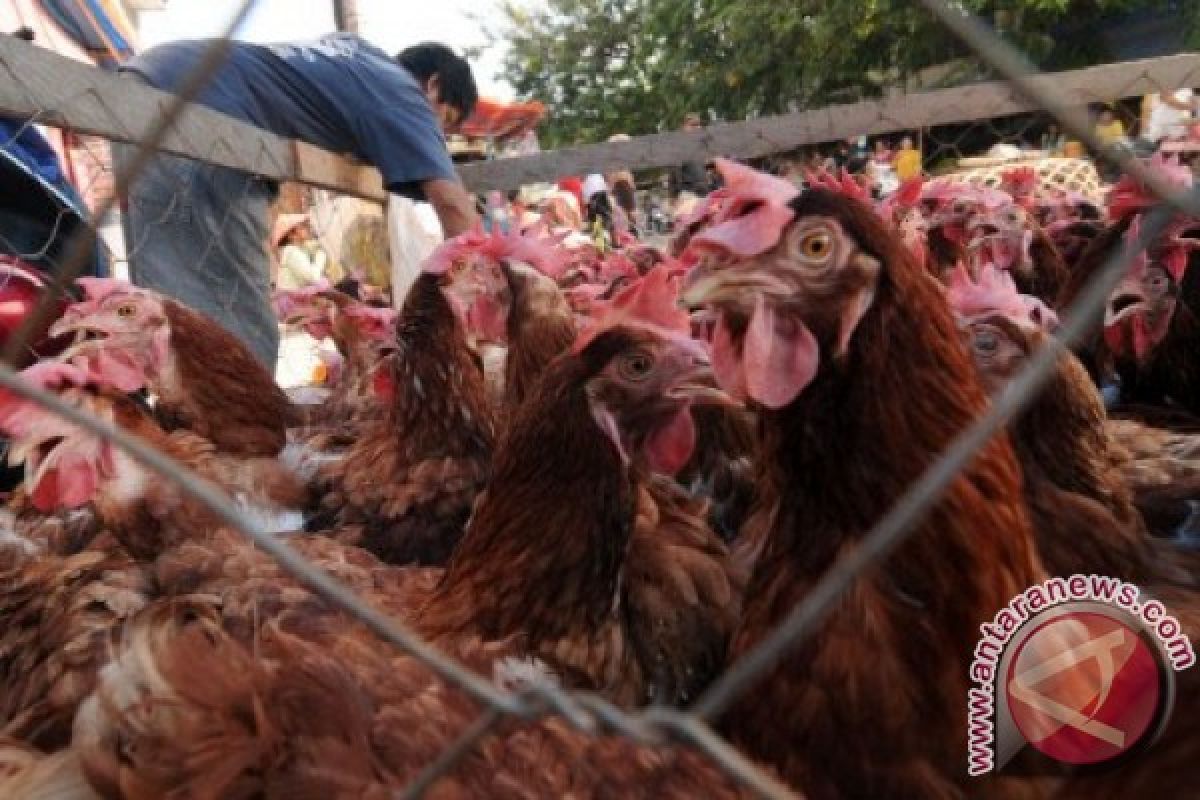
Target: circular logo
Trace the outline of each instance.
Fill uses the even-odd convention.
[[[1098,764],[1121,756],[1153,734],[1165,696],[1162,668],[1153,648],[1134,627],[1103,612],[1077,611],[1056,616],[1033,629],[1022,642],[1009,664],[1005,687],[1010,715],[1023,738],[1037,750],[1054,759],[1073,765]]]

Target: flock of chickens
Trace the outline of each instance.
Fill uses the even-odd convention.
[[[806,189],[725,160],[725,185],[684,222],[669,255],[641,245],[603,256],[550,232],[462,235],[430,257],[399,313],[363,306],[323,285],[278,297],[280,316],[336,343],[344,359],[333,391],[321,405],[295,405],[235,337],[174,300],[112,280],[80,280],[83,295],[52,328],[70,346],[24,371],[26,380],[152,444],[253,510],[306,558],[439,649],[507,689],[547,680],[599,694],[621,707],[686,706],[722,671],[757,646],[1053,335],[1060,315],[1106,257],[1129,245],[1152,198],[1128,179],[1114,187],[1107,207],[1039,188],[1031,173],[1013,172],[1004,190],[915,182],[876,205],[851,180],[814,175]],[[0,426],[25,472],[0,537],[0,798],[389,798],[413,781],[480,718],[481,704],[314,593],[185,492],[101,438],[12,393],[0,393]],[[982,624],[1023,589],[1055,574],[1102,573],[1134,581],[1200,635],[1200,422],[1200,221],[1180,217],[1131,267],[1084,347],[1060,358],[1052,384],[969,464],[901,547],[842,596],[823,623],[715,721],[718,731],[766,771],[809,798],[1010,798],[1181,797],[1194,790],[1200,753],[1200,671],[1178,675],[1176,711],[1160,740],[1139,758],[1107,772],[966,777],[968,667]],[[699,753],[674,743],[652,748],[615,735],[591,736],[554,717],[503,720],[429,788],[429,797],[726,798],[748,793]],[[1120,400],[1109,414],[1097,388],[1119,381]],[[1191,176],[1170,163],[1151,165],[1181,187]]]

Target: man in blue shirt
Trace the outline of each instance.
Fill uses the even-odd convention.
[[[311,43],[268,45],[234,42],[226,60],[197,98],[199,103],[282,136],[307,141],[331,151],[348,154],[379,168],[388,191],[432,203],[447,237],[469,230],[476,221],[474,202],[458,180],[443,136],[471,114],[478,95],[469,64],[442,44],[428,43],[409,48],[393,59],[355,35],[335,33]],[[128,189],[127,238],[133,282],[175,297],[209,315],[243,339],[272,370],[278,352],[278,330],[270,302],[267,209],[276,187],[253,175],[160,154]],[[177,92],[203,58],[210,41],[181,41],[158,46],[131,60],[123,67],[158,89]]]

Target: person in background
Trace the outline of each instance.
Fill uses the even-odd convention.
[[[639,227],[635,178],[629,169],[622,169],[605,174],[605,182],[609,188],[614,205],[614,228],[619,240],[623,234],[638,237]],[[618,133],[608,137],[608,142],[624,142],[632,140],[628,134]]]
[[[577,176],[569,176],[559,180],[556,185],[559,189],[569,193],[576,199],[577,209],[582,209],[585,204],[582,188],[582,179]]]
[[[851,148],[854,138],[838,142],[830,158],[833,165],[831,172],[847,168],[851,159]]]
[[[1111,108],[1105,107],[1100,112],[1094,128],[1095,135],[1105,147],[1111,147],[1120,144],[1125,140],[1126,134],[1124,125],[1115,115]]]
[[[614,225],[614,213],[606,182],[602,174],[590,174],[584,180],[582,190],[585,201],[587,232],[592,238],[598,250],[602,253],[608,251],[617,241]]]
[[[328,256],[314,235],[307,214],[286,214],[279,217],[274,238],[277,247],[282,246],[279,256],[279,264],[276,287],[285,290],[300,289],[315,283],[323,278]]]
[[[1039,144],[1039,148],[1051,156],[1061,156],[1064,151],[1066,143],[1066,137],[1061,131],[1056,123],[1051,122],[1040,138]]]
[[[870,185],[876,197],[882,197],[890,194],[898,188],[899,180],[892,163],[893,155],[885,140],[881,138],[875,140],[873,148],[865,170]]]
[[[1139,154],[1147,155],[1156,151],[1165,140],[1187,138],[1189,127],[1200,111],[1200,99],[1191,88],[1182,88],[1171,91],[1159,87],[1159,92],[1147,95],[1143,98],[1142,126],[1136,143]]]
[[[899,148],[896,152],[893,161],[893,166],[898,180],[902,182],[916,177],[922,174],[922,159],[921,152],[914,147],[912,136],[903,136]]]
[[[847,171],[853,175],[864,175],[870,159],[866,136],[860,136],[850,141],[852,145],[849,151],[849,156],[844,166]]]
[[[1115,115],[1111,108],[1105,107],[1100,112],[1093,130],[1095,135],[1106,151],[1113,152],[1128,145],[1126,133],[1123,123]],[[1111,182],[1119,176],[1119,169],[1108,161],[1101,158],[1096,165],[1102,179]]]
[[[891,164],[893,159],[893,153],[889,148],[886,140],[882,138],[878,138],[874,140],[871,156],[871,160],[878,164]]]
[[[223,62],[195,102],[281,136],[306,141],[336,153],[348,153],[379,168],[387,191],[431,203],[446,237],[468,231],[478,223],[473,201],[459,180],[444,138],[473,112],[479,94],[469,64],[443,44],[427,43],[408,48],[393,58],[354,34],[337,33],[312,42],[263,45],[236,41],[228,43]],[[128,190],[127,234],[133,282],[179,299],[211,317],[246,342],[262,363],[275,368],[280,337],[270,301],[267,209],[277,187],[253,175],[160,154]],[[122,70],[158,89],[177,92],[186,84],[213,44],[207,41],[177,41],[150,48],[123,65]]]
[[[674,200],[686,191],[698,197],[702,197],[708,194],[711,188],[707,171],[704,163],[697,161],[687,161],[669,173],[669,195]],[[684,116],[682,130],[688,132],[701,130],[703,126],[701,117],[692,111]]]

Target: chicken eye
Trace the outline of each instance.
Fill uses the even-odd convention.
[[[1152,272],[1147,276],[1146,283],[1147,287],[1156,292],[1164,292],[1168,287],[1168,282],[1165,274],[1157,270]]]
[[[976,352],[985,357],[991,357],[996,353],[999,347],[999,338],[993,330],[975,330],[973,338],[973,346]]]
[[[116,315],[121,318],[129,318],[135,315],[136,310],[134,305],[126,303],[121,305],[116,308]]]
[[[827,258],[833,249],[833,239],[827,232],[815,232],[807,235],[800,241],[800,252],[806,258],[812,260],[823,260]]]
[[[633,381],[640,381],[645,379],[650,373],[654,365],[653,355],[644,350],[637,350],[623,356],[618,364],[618,370],[623,378]]]

